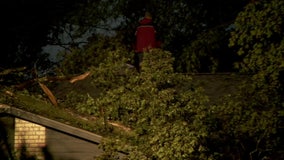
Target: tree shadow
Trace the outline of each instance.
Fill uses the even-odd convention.
[[[43,146],[45,147],[42,147],[42,152],[44,156],[44,159],[47,160],[53,160],[54,159],[47,146]]]
[[[2,160],[9,159],[13,159],[13,155],[11,146],[8,141],[8,135],[4,124],[0,121],[0,159],[4,159]]]
[[[29,153],[27,149],[27,145],[25,143],[20,147],[19,152],[17,157],[16,153],[13,148],[11,142],[9,142],[7,128],[7,126],[0,121],[0,160],[38,160],[38,157],[35,155]],[[43,159],[46,160],[52,160],[54,159],[47,146],[45,146],[41,148],[41,152],[43,153]]]

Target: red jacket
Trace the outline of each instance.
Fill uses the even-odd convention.
[[[156,46],[156,38],[155,36],[156,32],[154,27],[152,24],[152,19],[146,18],[143,19],[139,21],[140,25],[137,28],[135,33],[136,37],[135,53],[136,52],[142,52],[146,51],[151,48],[155,48]]]

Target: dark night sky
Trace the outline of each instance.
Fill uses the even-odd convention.
[[[0,2],[1,8],[1,14],[2,28],[1,32],[2,42],[1,48],[2,52],[0,56],[0,68],[7,68],[4,66],[10,66],[13,61],[20,56],[14,56],[20,53],[16,53],[19,44],[22,44],[27,47],[21,54],[29,58],[29,54],[34,54],[38,53],[43,45],[46,44],[46,36],[51,26],[56,25],[68,10],[72,9],[73,0],[8,0]]]

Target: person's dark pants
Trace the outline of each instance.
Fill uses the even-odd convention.
[[[143,53],[142,52],[138,52],[134,54],[134,65],[136,69],[139,73],[141,72],[141,68],[140,63],[142,62],[143,58]]]

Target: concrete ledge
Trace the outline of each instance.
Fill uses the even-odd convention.
[[[2,113],[14,116],[15,117],[25,120],[50,128],[73,136],[82,139],[95,143],[99,144],[100,143],[102,138],[101,136],[88,131],[84,130],[71,126],[43,117],[26,111],[13,107],[4,104],[0,104],[0,113]]]

